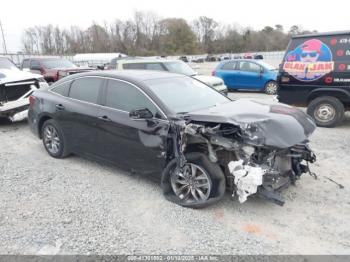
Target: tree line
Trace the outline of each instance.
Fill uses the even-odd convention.
[[[124,21],[117,19],[112,23],[99,24],[94,21],[86,30],[76,26],[72,26],[68,29],[53,25],[37,26],[31,27],[24,30],[22,38],[23,52],[32,54],[55,55],[67,55],[81,53],[119,52],[131,55],[147,56],[164,55],[197,54],[206,53],[210,54],[223,53],[236,53],[252,51],[271,51],[284,50],[289,40],[292,35],[311,33],[316,31],[303,30],[300,26],[295,25],[285,31],[282,25],[266,26],[260,30],[255,30],[251,28],[219,23],[210,17],[202,16],[190,22],[180,18],[163,18],[152,12],[143,12],[139,11],[134,13],[134,18]]]

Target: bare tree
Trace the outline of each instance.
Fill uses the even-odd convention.
[[[105,22],[101,25],[93,21],[91,26],[84,30],[76,26],[72,26],[68,29],[64,29],[51,25],[30,27],[24,30],[22,38],[23,50],[27,53],[40,54],[71,54],[89,52],[121,52],[131,55],[158,55],[181,54],[193,54],[202,52],[211,53],[281,50],[285,48],[291,36],[298,34],[314,33],[294,24],[286,34],[282,25],[266,26],[260,30],[234,25],[221,24],[206,16],[202,16],[192,22],[190,27],[186,20],[178,18],[169,18],[163,19],[153,12],[145,12],[137,11],[132,19],[124,21],[117,19],[111,24]]]

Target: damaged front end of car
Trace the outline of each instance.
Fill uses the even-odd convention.
[[[316,162],[316,157],[308,145],[308,138],[315,128],[313,121],[299,109],[279,104],[271,105],[266,105],[247,100],[245,101],[236,101],[223,106],[187,114],[174,120],[172,124],[173,156],[176,161],[175,173],[182,173],[185,165],[187,152],[196,151],[204,152],[210,161],[220,167],[225,177],[225,188],[229,190],[233,196],[237,196],[240,203],[245,202],[249,196],[254,195],[273,202],[279,205],[284,205],[284,200],[280,192],[300,178],[303,172],[315,176],[309,169],[309,163]],[[220,190],[212,202],[216,201],[223,197],[225,190]],[[193,208],[199,205],[195,202]],[[191,203],[185,206],[191,207]]]
[[[0,83],[0,117],[8,118],[12,121],[18,121],[22,120],[26,118],[29,105],[29,96],[36,90],[42,87],[47,85],[43,78],[39,79],[31,79],[12,81],[6,81],[3,79]]]

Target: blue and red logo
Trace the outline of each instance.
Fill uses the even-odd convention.
[[[331,50],[328,46],[321,41],[317,39],[313,39],[306,41],[287,54],[283,65],[283,69],[292,76],[297,79],[301,81],[313,81],[318,79],[322,77],[326,74],[334,70],[334,63]]]

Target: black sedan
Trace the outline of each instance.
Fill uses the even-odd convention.
[[[308,138],[315,128],[313,121],[304,113],[296,108],[280,104],[269,105],[245,99],[233,101],[201,82],[188,76],[152,71],[106,71],[78,74],[64,78],[45,90],[38,90],[30,97],[29,122],[32,130],[43,142],[45,148],[52,157],[63,158],[72,153],[114,164],[124,169],[141,174],[154,176],[160,180],[163,191],[167,199],[183,206],[192,207],[202,207],[222,199],[226,188],[243,203],[249,195],[257,195],[281,205],[285,202],[278,191],[301,177],[301,173],[310,172],[306,162],[314,162],[316,158],[308,146]]]

